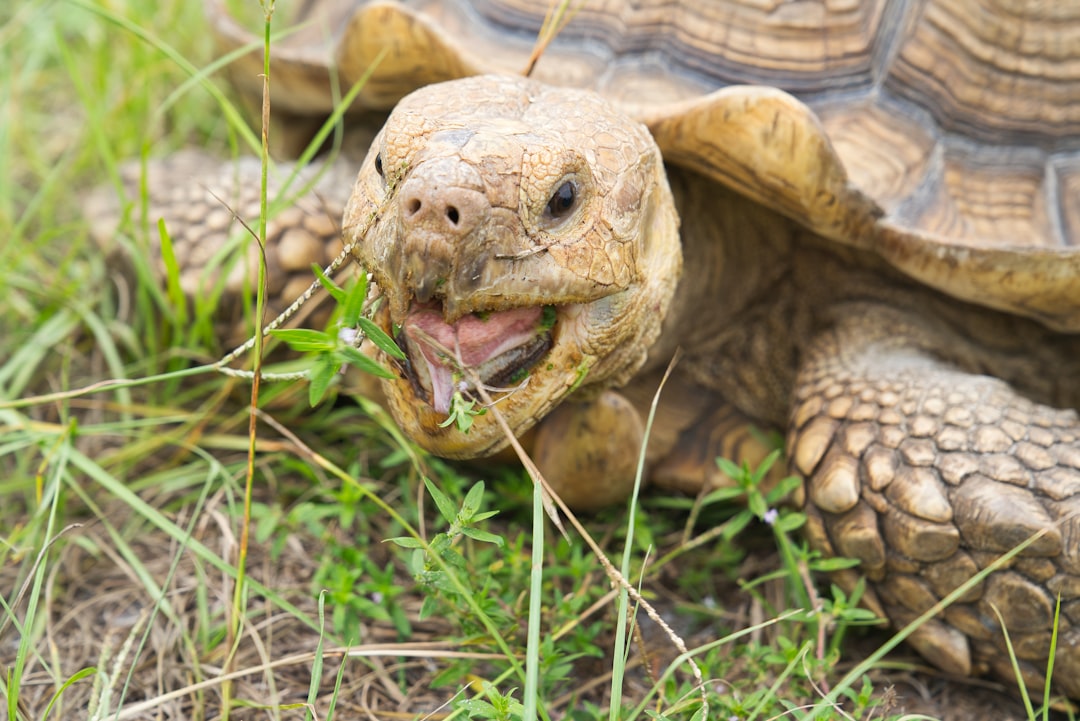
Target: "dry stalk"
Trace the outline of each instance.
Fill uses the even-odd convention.
[[[550,44],[574,17],[581,8],[583,0],[574,7],[570,8],[572,0],[560,0],[550,5],[525,68],[522,72],[522,76],[529,77],[539,60]]]

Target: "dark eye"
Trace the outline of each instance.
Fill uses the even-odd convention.
[[[384,177],[384,170],[381,155],[381,153],[376,155],[374,162],[374,166],[376,171],[380,177]]]
[[[558,220],[567,216],[574,209],[577,199],[577,189],[572,181],[566,181],[557,189],[550,199],[546,207],[546,214],[550,219]]]

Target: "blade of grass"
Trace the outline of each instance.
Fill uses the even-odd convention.
[[[1048,653],[1046,680],[1043,690],[1043,704],[1042,709],[1043,721],[1048,721],[1050,707],[1051,689],[1060,629],[1061,593],[1059,592],[1056,597],[1053,625],[1052,629],[1050,647]]]
[[[627,535],[620,570],[623,579],[629,577],[637,505],[644,479],[648,443],[663,388],[680,357],[678,350],[670,362],[652,399],[647,418],[629,505]],[[626,642],[630,589],[628,585],[621,585],[619,594],[616,615],[617,621],[613,653],[614,663],[612,671],[610,721],[618,721],[625,668]],[[692,659],[686,659],[700,688],[703,716],[708,718],[708,702],[700,666]],[[684,655],[688,649],[678,641],[677,646]]]
[[[999,622],[1006,646],[1006,650],[1012,666],[1021,698],[1027,714],[1029,721],[1035,721],[1036,717],[1027,687],[1022,674],[1011,638],[1003,617],[996,604],[990,602],[990,606]]]
[[[42,721],[47,721],[48,718],[53,708],[60,699],[63,693],[71,686],[80,681],[97,673],[98,670],[94,667],[87,667],[78,671],[67,679],[54,693],[46,707],[45,711],[42,717]]]
[[[46,496],[48,508],[45,524],[42,532],[43,542],[35,560],[32,573],[29,579],[29,592],[13,667],[8,672],[5,694],[7,701],[8,718],[14,721],[23,717],[18,707],[19,692],[26,664],[31,654],[34,635],[31,631],[35,626],[37,613],[40,608],[39,601],[44,588],[51,548],[56,536],[54,532],[58,518],[62,495],[62,479],[74,450],[71,442],[74,429],[72,425],[57,449],[55,457],[50,465],[51,473],[47,486],[54,491]],[[8,610],[12,621],[17,621],[16,597]]]
[[[259,202],[260,206],[258,233],[254,239],[258,245],[260,254],[257,279],[253,358],[253,370],[248,431],[249,439],[237,564],[237,580],[234,588],[233,605],[233,617],[228,627],[230,652],[225,668],[226,672],[232,670],[241,634],[247,595],[246,572],[251,521],[251,511],[257,451],[259,394],[263,353],[263,321],[266,303],[266,265],[265,246],[267,234],[268,208],[270,91],[270,60],[271,22],[274,11],[274,0],[259,0],[264,14],[264,38],[263,42],[264,60],[261,139],[260,154],[261,165]],[[222,685],[222,717],[228,721],[233,700],[231,681]]]
[[[240,134],[249,148],[255,153],[260,146],[259,139],[249,127],[234,104],[230,102],[224,92],[209,80],[204,73],[172,46],[139,24],[89,0],[64,0],[66,2],[95,14],[127,31],[161,52],[190,76],[202,78],[202,87],[211,94],[221,111],[225,115],[230,127]]]
[[[543,587],[544,542],[546,515],[544,504],[544,489],[540,483],[534,483],[532,495],[532,547],[530,573],[530,591],[526,647],[526,672],[523,702],[523,721],[536,721],[539,696],[539,684],[542,607]]]

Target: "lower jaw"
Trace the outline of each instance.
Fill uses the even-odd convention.
[[[404,379],[383,381],[391,412],[399,426],[410,439],[426,451],[443,458],[461,460],[486,457],[499,451],[509,443],[509,439],[490,411],[474,416],[468,432],[461,432],[454,423],[447,423],[447,415],[434,410],[430,404],[416,395],[409,381]],[[498,411],[508,423],[515,434],[524,432],[531,423],[515,430],[517,411],[511,404],[512,395],[499,400],[497,407]]]

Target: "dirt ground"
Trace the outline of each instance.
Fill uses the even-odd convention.
[[[44,636],[26,670],[20,703],[27,717],[39,719],[56,688],[44,665],[52,665],[63,679],[83,668],[96,666],[108,681],[86,679],[65,690],[52,718],[87,719],[93,700],[120,713],[109,718],[139,721],[214,718],[220,706],[222,668],[229,665],[232,698],[257,700],[266,705],[302,703],[307,699],[318,632],[253,595],[248,601],[248,624],[231,664],[225,658],[226,643],[200,643],[196,653],[184,636],[205,640],[223,630],[206,624],[206,618],[220,619],[219,609],[230,602],[232,582],[189,549],[177,554],[177,543],[164,535],[147,534],[133,544],[138,559],[117,555],[104,524],[92,522],[70,530],[50,575],[42,605],[47,617]],[[413,623],[414,636],[408,644],[397,643],[391,624],[369,624],[353,654],[372,654],[342,662],[344,649],[327,648],[317,712],[324,719],[337,672],[343,672],[335,717],[345,719],[442,718],[453,689],[429,690],[443,656],[463,652],[438,641],[447,629],[437,620]],[[946,721],[1018,720],[1026,718],[1022,705],[1000,685],[987,681],[947,678],[930,670],[876,672],[875,685],[887,696],[889,713],[921,714]],[[310,589],[316,553],[312,540],[293,535],[275,562],[261,546],[253,546],[249,562],[251,579],[266,585],[314,619],[319,611]],[[195,522],[193,540],[226,557],[236,541],[224,516],[213,509]],[[0,638],[0,666],[11,667],[18,638],[9,632]],[[154,614],[146,577],[164,589],[167,606]],[[0,569],[0,585],[11,587],[20,581],[11,567]],[[233,718],[251,719],[274,718],[269,711],[244,711]],[[404,600],[405,610],[415,620],[421,600],[417,597]],[[563,718],[568,700],[554,702],[553,718]],[[895,661],[918,664],[916,657],[905,650]],[[301,718],[302,709],[282,712],[282,718]]]

